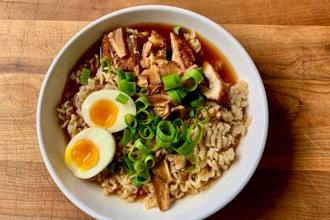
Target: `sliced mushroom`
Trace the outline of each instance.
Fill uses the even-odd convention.
[[[150,103],[150,106],[153,107],[153,111],[159,116],[164,119],[168,117],[171,112],[170,111],[170,107],[171,99],[168,95],[162,94],[154,94],[147,96],[147,97]]]
[[[173,178],[168,165],[165,159],[161,161],[153,168],[152,167],[152,172],[164,182],[167,183],[169,183],[173,181]]]
[[[141,74],[137,75],[138,80],[137,81],[137,85],[141,87],[148,87],[150,93],[150,90],[154,90],[153,86],[158,84],[162,84],[162,81],[158,72],[158,67],[155,65],[151,65],[150,68],[146,69],[143,70]]]
[[[173,74],[176,73],[174,74],[182,75],[182,71],[176,62],[172,61],[167,61],[165,62],[160,65],[159,66],[159,73],[161,76],[162,77]]]
[[[171,205],[170,193],[170,189],[168,184],[162,181],[158,176],[154,175],[153,174],[152,180],[155,190],[155,194],[159,209],[163,212],[169,209]]]
[[[172,112],[179,116],[180,119],[181,117],[181,119],[185,118],[187,114],[186,115],[187,111],[187,107],[186,109],[183,105],[177,105],[179,106],[175,106],[171,108],[171,112]]]
[[[175,61],[179,66],[182,70],[184,70],[194,64],[195,59],[192,48],[190,46],[184,39],[172,32],[170,34],[172,53],[172,61]]]
[[[166,61],[166,39],[156,31],[152,30],[147,42],[144,44],[142,52],[142,58],[140,62],[140,65],[144,68],[149,68],[151,64],[156,64],[158,65]]]
[[[207,79],[208,83],[208,87],[201,87],[202,94],[205,95],[208,99],[227,106],[229,105],[228,86],[221,78],[218,73],[214,70],[213,66],[208,62],[204,61],[202,66],[204,73],[204,74]]]

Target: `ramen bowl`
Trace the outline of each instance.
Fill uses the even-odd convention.
[[[262,155],[267,137],[268,123],[268,106],[264,87],[258,71],[253,61],[237,40],[222,27],[207,18],[188,10],[169,6],[149,5],[128,8],[110,13],[94,21],[81,30],[66,44],[55,58],[48,70],[41,88],[37,110],[37,132],[40,149],[44,162],[55,183],[69,200],[84,212],[96,219],[203,219],[220,210],[235,198],[249,181],[256,169]],[[252,117],[252,121],[246,136],[241,139],[236,153],[237,158],[230,167],[220,178],[212,182],[209,188],[197,194],[189,195],[175,202],[171,208],[165,212],[161,212],[158,208],[147,210],[144,206],[142,201],[128,203],[116,196],[104,196],[100,187],[93,183],[76,178],[65,166],[64,155],[67,141],[60,127],[56,109],[61,100],[62,93],[64,89],[68,74],[76,64],[83,54],[96,42],[101,38],[104,33],[117,28],[140,23],[162,23],[178,25],[194,30],[209,41],[225,55],[239,78],[247,82],[249,91],[248,98],[249,105],[246,113]]]

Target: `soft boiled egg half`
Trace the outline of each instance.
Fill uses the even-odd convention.
[[[125,115],[129,114],[136,115],[136,107],[134,102],[131,97],[124,93],[118,90],[101,90],[92,93],[85,99],[82,105],[82,115],[85,122],[91,127],[100,127],[105,129],[112,133],[120,131],[127,127],[125,120]],[[117,98],[121,96],[121,99]],[[119,100],[123,100],[125,101],[117,101]]]
[[[116,143],[113,134],[111,133],[120,131],[126,128],[125,115],[129,114],[136,115],[136,107],[134,102],[130,96],[118,90],[101,90],[92,93],[86,98],[82,105],[82,115],[84,120],[90,127],[81,131],[71,139],[66,148],[65,153],[65,164],[76,177],[83,179],[88,179],[98,174],[112,162],[116,149]]]
[[[70,169],[73,174],[79,178],[83,179],[87,179],[92,177],[99,173],[112,161],[115,154],[116,144],[113,135],[106,130],[102,128],[88,128],[83,130],[73,137],[66,147],[65,154],[65,162],[66,166]]]

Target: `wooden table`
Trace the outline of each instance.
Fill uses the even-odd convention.
[[[89,219],[90,217],[73,205],[61,192],[50,177],[42,160],[36,136],[36,108],[39,91],[46,72],[53,59],[66,42],[78,31],[93,20],[113,11],[134,5],[149,4],[167,4],[189,9],[208,17],[221,25],[236,37],[247,50],[257,65],[266,88],[269,103],[270,115],[269,135],[264,154],[257,171],[242,192],[229,205],[208,219],[330,219],[330,119],[329,115],[330,103],[330,0],[275,1],[257,0],[245,1],[205,0],[193,1],[149,0],[83,1],[51,0],[47,1],[31,0],[20,0],[14,1],[0,0],[0,142],[0,219]]]

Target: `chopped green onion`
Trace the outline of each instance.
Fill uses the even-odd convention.
[[[167,93],[171,99],[174,105],[180,105],[182,103],[181,99],[179,95],[175,89],[170,89],[172,90],[168,90]]]
[[[196,90],[197,86],[203,81],[204,77],[198,70],[192,69],[187,74],[182,77],[183,85],[186,91],[192,92],[192,91]]]
[[[107,71],[109,74],[112,70],[112,67],[111,62],[109,58],[110,57],[106,57],[106,56],[102,58],[100,62],[101,62],[102,71],[103,70],[105,71],[106,70],[105,63],[107,63]]]
[[[135,172],[133,165],[133,161],[131,161],[129,157],[125,157],[124,160],[124,164],[123,162],[124,170],[125,168],[127,174],[134,174]]]
[[[184,158],[183,165],[183,170],[186,172],[192,172],[196,170],[197,170],[198,164],[198,159],[196,155],[195,154],[191,154],[189,155]]]
[[[209,112],[207,108],[203,107],[199,107],[196,111],[196,117],[199,122],[199,123],[204,124],[208,122],[209,122],[209,121],[211,117]]]
[[[194,144],[198,144],[201,141],[203,133],[203,130],[200,124],[191,124],[188,129],[187,132],[187,140],[192,143]],[[197,137],[196,137],[194,141],[192,138],[193,134],[194,136],[193,131],[196,126],[198,129]]]
[[[168,148],[172,146],[172,141],[165,141],[158,136],[156,136],[156,142],[158,146],[159,144],[159,146],[164,148]]]
[[[184,29],[182,26],[177,26],[173,28],[174,33],[177,35],[181,34],[180,33],[180,30],[183,34],[185,30]]]
[[[193,150],[195,148],[195,144],[190,141],[187,139],[182,145],[177,148],[174,148],[174,149],[176,152],[185,156],[188,156]]]
[[[149,94],[149,91],[147,87],[143,87],[141,88],[140,89],[140,93],[145,96]]]
[[[150,181],[150,174],[146,168],[146,172],[142,172],[142,171],[137,173],[136,177],[132,180],[132,184],[136,187],[139,187],[144,184]]]
[[[189,106],[194,108],[203,104],[204,100],[203,96],[199,93],[193,93],[192,95],[191,93],[190,99],[193,99],[189,102]]]
[[[197,84],[200,84],[204,79],[204,77],[202,73],[196,69],[192,69],[186,74],[189,76],[194,79]]]
[[[163,120],[158,123],[156,131],[156,136],[160,138],[162,140],[166,142],[172,141],[174,138],[175,133],[175,129],[173,125],[168,121],[164,120]]]
[[[187,93],[183,87],[179,87],[181,88],[177,88],[176,91],[181,99],[184,99],[188,93]]]
[[[138,110],[139,109],[144,109],[148,108],[149,104],[150,105],[149,101],[146,96],[140,96],[137,100],[136,98],[135,104]]]
[[[151,150],[149,147],[145,146],[144,142],[143,144],[141,138],[137,139],[134,143],[135,147],[140,150],[143,154],[149,154]]]
[[[177,88],[182,87],[182,82],[180,76],[177,74],[172,74],[162,77],[162,80],[164,85],[164,89],[167,90],[173,89]]]
[[[155,159],[153,155],[151,154],[149,154],[145,157],[144,162],[144,163],[149,170],[151,168],[154,167],[155,163]]]
[[[129,81],[135,81],[135,76],[134,72],[125,72],[125,79]]]
[[[195,110],[194,109],[190,109],[188,113],[188,114],[190,118],[195,118]]]
[[[125,128],[123,132],[122,139],[121,137],[120,144],[126,145],[134,138],[134,134],[133,134],[131,129],[127,128]]]
[[[129,98],[129,97],[121,93],[119,93],[116,98],[115,100],[120,103],[122,104],[126,104],[128,102]]]
[[[128,158],[133,162],[140,161],[144,159],[145,158],[145,154],[144,154],[140,151],[137,149],[135,145],[132,145],[128,153]]]
[[[86,68],[83,68],[82,71],[82,73],[80,81],[81,84],[86,85],[88,84],[88,80],[90,76],[90,70]]]
[[[148,111],[145,109],[141,109],[137,111],[136,116],[135,116],[138,122],[144,125],[149,124],[152,122],[154,116],[153,112]]]
[[[117,69],[116,73],[118,77],[119,81],[126,79],[125,72],[120,68],[121,69]]]
[[[172,122],[172,123],[174,127],[176,130],[176,136],[174,141],[173,141],[174,143],[185,140],[187,136],[187,125],[182,119],[178,118],[176,119]]]
[[[108,173],[112,173],[112,174],[116,173],[116,172],[118,169],[118,163],[114,162],[111,162],[107,167],[107,171]]]
[[[134,82],[129,81],[125,79],[124,79],[120,81],[119,80],[118,86],[118,90],[124,92],[130,96],[133,96],[136,92],[136,83]]]
[[[124,116],[124,120],[126,124],[128,127],[128,128],[132,129],[136,129],[137,125],[137,119],[131,114],[127,114]]]
[[[139,127],[138,132],[141,138],[148,140],[152,140],[150,139],[154,138],[155,134],[152,128],[148,125],[142,125],[140,126]]]
[[[199,67],[195,69],[202,74],[204,73],[203,70],[203,68],[202,67]]]

